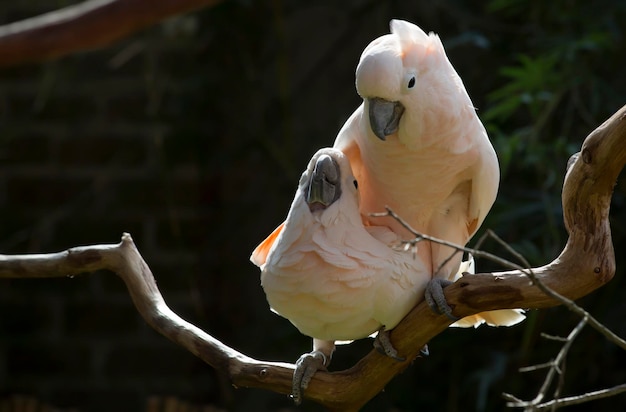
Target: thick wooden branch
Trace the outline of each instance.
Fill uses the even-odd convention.
[[[116,273],[124,280],[139,312],[152,327],[230,377],[235,386],[263,388],[286,394],[290,393],[293,365],[289,364],[258,361],[236,351],[179,317],[168,308],[158,290],[152,274],[128,235],[124,235],[120,244],[79,247],[56,254],[0,256],[0,277],[59,277],[100,269],[107,269]],[[547,287],[570,299],[576,299],[589,293],[608,282],[614,276],[615,264],[608,217],[610,202],[615,182],[626,161],[626,105],[585,139],[580,154],[572,164],[566,176],[562,194],[565,224],[570,237],[562,253],[550,264],[532,270]],[[333,373],[317,372],[304,396],[321,404],[331,410],[356,411],[383,389],[394,376],[408,366],[427,342],[447,328],[451,322],[447,317],[436,315],[422,302],[390,333],[393,345],[408,361],[398,362],[373,350],[350,369]],[[511,308],[542,308],[557,305],[558,302],[533,285],[521,270],[467,275],[445,290],[445,295],[456,316],[462,317],[489,310]]]
[[[66,55],[71,53],[103,47],[123,38],[139,30],[155,24],[174,15],[192,11],[217,4],[219,0],[88,0],[85,2],[21,21],[0,26],[0,66],[7,66],[30,62],[38,62]]]

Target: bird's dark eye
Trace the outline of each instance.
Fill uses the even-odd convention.
[[[415,77],[411,77],[408,83],[408,88],[413,88],[415,85],[415,81],[416,83]]]
[[[357,180],[353,180],[354,187],[357,189],[358,189],[358,184]]]

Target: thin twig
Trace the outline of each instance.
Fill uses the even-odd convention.
[[[512,254],[522,261],[526,267],[517,264],[494,254],[477,249],[458,245],[451,242],[417,232],[403,219],[399,216],[390,208],[386,206],[386,212],[378,213],[372,213],[371,217],[392,217],[416,238],[404,242],[408,244],[415,245],[424,240],[450,247],[460,251],[469,253],[476,257],[482,257],[501,265],[506,268],[519,270],[531,279],[533,284],[539,288],[545,294],[558,301],[581,318],[586,318],[589,325],[599,332],[607,339],[621,348],[626,351],[626,341],[607,328],[581,307],[575,304],[573,300],[569,299],[553,290],[549,288],[542,282],[538,278],[525,258],[500,238],[492,232],[486,232],[502,245]]]
[[[520,372],[527,372],[541,369],[550,368],[537,394],[533,400],[529,401],[524,401],[517,398],[510,394],[504,393],[503,396],[508,401],[507,406],[524,408],[526,410],[535,410],[535,407],[541,403],[547,394],[548,389],[552,384],[554,378],[557,374],[562,377],[566,356],[574,340],[582,330],[586,324],[586,319],[582,319],[579,323],[568,336],[565,343],[554,360],[541,364],[524,368],[520,368]],[[555,399],[558,395],[563,381],[561,379],[555,390]]]
[[[541,364],[531,365],[533,366],[522,367],[518,369],[519,372],[524,373],[548,368],[553,366],[554,362],[555,361],[550,361]]]
[[[567,340],[552,363],[552,365],[536,397],[530,403],[530,405],[537,405],[544,399],[551,384],[556,374],[561,375],[565,360],[571,346],[586,324],[588,320],[584,317],[570,333],[567,338]]]
[[[502,239],[491,229],[486,229],[485,235],[492,238],[498,242],[502,246],[511,254],[518,259],[525,268],[531,268],[531,266],[527,259],[520,253],[512,247],[506,242]]]
[[[559,336],[551,335],[543,332],[539,335],[543,338],[548,340],[552,340],[562,342],[566,342],[568,338]]]
[[[524,271],[527,269],[525,268],[491,253],[476,249],[463,246],[415,231],[406,221],[399,216],[390,208],[386,206],[386,212],[378,213],[371,213],[370,216],[375,217],[391,217],[399,223],[416,238],[405,241],[402,243],[414,245],[424,240],[450,247],[459,251],[469,253],[476,257],[483,257],[501,265],[506,268]]]
[[[626,392],[626,384],[621,384],[614,387],[591,392],[580,395],[557,399],[552,400],[535,406],[534,410],[542,410],[550,408],[559,407],[557,408],[580,404],[599,399],[606,398]]]

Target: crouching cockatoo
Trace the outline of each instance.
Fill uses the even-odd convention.
[[[328,366],[337,341],[348,341],[367,337],[377,331],[392,329],[422,298],[431,276],[418,257],[400,247],[399,236],[385,226],[365,226],[359,211],[359,190],[347,157],[339,149],[320,149],[312,158],[302,176],[286,220],[254,250],[250,260],[261,268],[261,282],[272,310],[291,321],[301,333],[313,338],[313,352],[304,355],[298,360],[294,380],[293,395],[296,402],[300,402],[300,390],[305,389],[316,370]],[[389,356],[398,357],[385,333],[378,333],[379,348]]]
[[[286,220],[253,251],[251,261],[261,268],[261,282],[272,310],[291,321],[301,333],[313,338],[313,352],[303,355],[296,364],[293,383],[293,397],[296,402],[300,401],[301,393],[317,370],[328,366],[337,341],[349,341],[367,337],[378,331],[375,344],[380,351],[402,361],[390,343],[387,331],[395,327],[412,308],[422,300],[431,276],[419,257],[401,247],[401,238],[386,226],[365,226],[359,211],[359,187],[346,156],[339,149],[320,149],[312,158],[302,176]],[[465,317],[454,326],[471,326],[484,320],[478,318],[467,321]],[[473,259],[461,264],[462,271],[473,271]]]
[[[439,37],[433,33],[427,34],[414,24],[399,20],[391,20],[391,33],[373,40],[363,52],[356,70],[356,89],[364,101],[347,121],[337,136],[334,146],[346,154],[361,188],[360,214],[365,218],[388,207],[418,232],[464,246],[483,222],[496,197],[499,180],[499,169],[497,157],[460,78],[449,61]],[[433,278],[426,293],[434,298],[437,310],[452,317],[450,308],[443,297],[442,287],[453,281],[458,271],[462,255],[449,247],[425,241],[418,243],[417,254]],[[390,217],[370,218],[368,224],[388,227],[404,238],[413,237],[399,222]],[[505,324],[517,323],[524,318],[519,311],[512,310],[500,315]]]

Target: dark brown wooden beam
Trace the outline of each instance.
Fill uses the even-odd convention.
[[[0,66],[10,66],[31,62],[39,62],[81,51],[91,50],[107,46],[140,30],[158,23],[169,17],[218,4],[222,0],[90,0],[79,4],[60,9],[28,19],[0,26]]]

